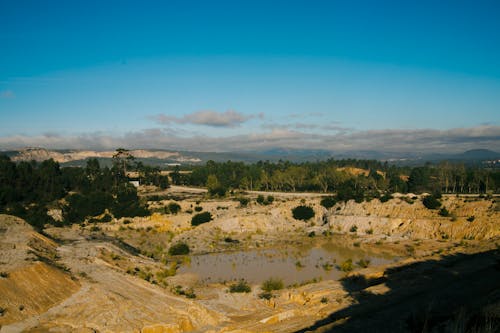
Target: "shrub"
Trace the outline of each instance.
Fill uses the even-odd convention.
[[[195,206],[194,209],[196,212],[199,212],[203,210],[203,207],[199,206]]]
[[[432,195],[430,195],[425,197],[424,197],[422,201],[425,207],[429,209],[436,209],[440,207],[441,205],[441,203],[436,196]]]
[[[368,267],[370,263],[370,259],[361,259],[356,263],[359,267],[363,268],[367,268]]]
[[[191,221],[192,226],[197,226],[201,224],[206,223],[212,220],[212,216],[210,212],[205,212],[194,215],[192,218]]]
[[[263,195],[258,195],[256,199],[256,202],[259,204],[264,205],[268,205],[274,202],[274,200],[275,200],[273,196],[269,195],[268,195],[266,199]]]
[[[344,272],[349,272],[353,270],[353,266],[352,259],[349,259],[345,261],[340,265],[340,270]]]
[[[294,208],[292,210],[293,217],[297,220],[302,220],[306,221],[315,216],[314,210],[309,206],[302,205]]]
[[[176,214],[181,211],[181,206],[178,204],[174,202],[171,202],[167,205],[166,210],[167,212],[175,215]]]
[[[242,279],[237,283],[230,285],[229,292],[232,293],[248,293],[251,291],[251,287],[249,285],[246,281]]]
[[[310,233],[309,231],[308,237],[310,237],[311,238],[316,236],[315,231],[311,231]]]
[[[184,255],[189,254],[190,250],[188,245],[182,241],[171,246],[168,251],[169,255]]]
[[[256,199],[256,202],[260,204],[264,204],[265,199],[263,195],[258,195]]]
[[[440,209],[438,214],[441,216],[446,217],[450,216],[450,214],[448,210],[444,207],[443,207]]]
[[[246,207],[248,204],[250,200],[248,198],[242,197],[237,199],[239,202],[241,207]]]
[[[271,292],[263,292],[258,295],[258,296],[261,300],[262,299],[270,300],[272,297],[273,296]]]
[[[268,279],[262,283],[261,288],[262,290],[266,292],[270,292],[276,290],[280,290],[284,288],[284,284],[282,279],[276,278],[270,278]]]
[[[175,294],[184,296],[187,298],[193,299],[196,298],[196,294],[195,294],[193,289],[191,288],[184,290],[182,286],[178,285],[172,290]]]
[[[468,223],[469,222],[473,222],[475,220],[475,216],[471,216],[467,218]]]
[[[358,229],[356,225],[354,225],[350,228],[350,232],[357,232],[357,228]]]
[[[379,198],[379,200],[383,203],[388,201],[394,197],[389,193],[385,193],[384,195]]]
[[[8,272],[2,271],[0,273],[0,277],[3,278],[8,278],[9,274]]]
[[[320,202],[321,205],[327,209],[331,208],[332,207],[336,204],[336,200],[335,198],[330,196],[331,197],[323,197]]]

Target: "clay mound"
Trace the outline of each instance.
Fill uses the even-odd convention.
[[[43,313],[56,304],[62,301],[70,296],[79,289],[79,284],[72,280],[69,275],[58,269],[41,262],[37,262],[10,272],[6,278],[0,278],[0,308],[4,309],[4,315],[0,317],[0,325],[3,325],[19,321],[31,316]]]
[[[54,305],[65,299],[78,290],[79,286],[66,272],[48,264],[56,258],[56,243],[44,236],[34,231],[32,227],[22,220],[16,217],[5,215],[0,215],[0,310],[0,326],[21,320],[30,316],[44,312]],[[48,263],[37,261],[41,259]]]

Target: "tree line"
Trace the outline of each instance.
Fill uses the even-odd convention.
[[[117,218],[124,217],[143,216],[149,214],[148,210],[138,197],[136,188],[131,185],[127,176],[127,172],[133,170],[137,172],[142,183],[158,186],[164,188],[168,188],[168,177],[160,174],[159,168],[145,166],[140,163],[134,163],[134,159],[125,149],[118,149],[113,159],[112,167],[101,167],[97,159],[89,159],[85,168],[69,167],[61,168],[59,164],[51,159],[38,163],[34,161],[14,163],[6,156],[0,154],[0,213],[5,213],[21,217],[37,228],[41,229],[45,223],[56,223],[52,217],[46,213],[53,208],[62,209],[63,224],[81,223],[88,218],[98,216],[108,212]],[[110,219],[109,215],[104,219]]]
[[[179,173],[178,167],[171,174],[173,184],[206,187],[214,195],[221,195],[230,190],[258,190],[263,191],[304,192],[336,193],[341,197],[357,198],[362,197],[375,197],[388,193],[417,193],[430,192],[470,194],[477,193],[500,193],[500,171],[445,162],[415,167],[402,167],[373,160],[357,160],[353,159],[339,160],[330,159],[326,161],[299,163],[293,163],[286,161],[281,161],[277,163],[261,162],[250,164],[229,161],[218,163],[210,160],[203,166],[193,166],[191,174]]]

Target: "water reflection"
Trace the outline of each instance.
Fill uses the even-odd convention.
[[[193,273],[198,275],[201,281],[212,282],[221,282],[239,279],[244,279],[253,284],[258,284],[271,277],[281,278],[287,284],[300,283],[314,279],[338,279],[346,273],[339,270],[339,266],[350,258],[356,268],[356,262],[360,265],[379,265],[391,262],[393,258],[377,254],[369,253],[359,248],[350,248],[331,242],[315,246],[308,245],[289,247],[277,249],[261,249],[245,251],[207,254],[194,256],[191,257],[191,265],[182,265],[178,273]]]

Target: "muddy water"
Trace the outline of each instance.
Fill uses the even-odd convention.
[[[326,243],[321,245],[313,245],[275,249],[268,249],[196,255],[191,257],[191,262],[183,265],[179,268],[178,273],[192,273],[197,274],[202,282],[208,283],[229,281],[239,279],[244,279],[250,283],[257,284],[271,277],[281,278],[287,284],[303,283],[315,279],[340,279],[345,273],[338,268],[345,260],[352,259],[354,269],[360,267],[356,264],[362,259],[371,261],[368,266],[386,264],[392,262],[394,258],[387,256],[371,254],[359,248],[347,248],[331,243]]]

